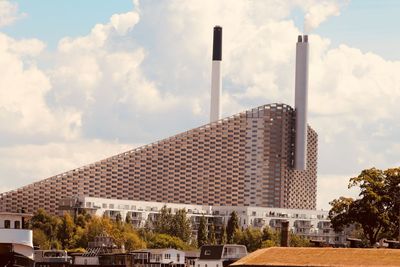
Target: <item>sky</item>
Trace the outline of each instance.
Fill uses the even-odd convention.
[[[319,134],[319,150],[317,208],[329,209],[329,201],[340,196],[357,196],[357,191],[347,189],[348,180],[367,168],[376,167],[381,169],[400,166],[400,125],[398,104],[400,100],[400,37],[398,33],[400,1],[342,0],[194,1],[173,0],[167,1],[92,0],[78,1],[16,1],[0,0],[0,192],[5,192],[22,186],[207,123],[209,116],[212,29],[215,24],[223,26],[222,114],[228,116],[250,108],[276,102],[294,105],[294,65],[296,36],[304,31],[310,35],[309,123]]]

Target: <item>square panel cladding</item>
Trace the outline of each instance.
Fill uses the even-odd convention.
[[[56,215],[59,200],[64,197],[79,195],[94,197],[189,204],[211,205],[277,207],[282,208],[316,209],[317,134],[308,126],[308,164],[306,172],[293,170],[294,148],[294,111],[290,106],[283,104],[271,104],[255,108],[151,144],[49,178],[0,195],[1,210],[14,211],[23,206],[30,213],[41,207]]]

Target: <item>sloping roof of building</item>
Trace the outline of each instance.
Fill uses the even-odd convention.
[[[254,252],[234,263],[230,266],[288,266],[295,267],[306,266],[310,267],[341,266],[341,267],[348,266],[354,267],[367,266],[400,266],[400,250],[392,249],[372,249],[350,248],[305,248],[283,247],[272,247],[258,250]]]

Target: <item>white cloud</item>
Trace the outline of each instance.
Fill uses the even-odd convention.
[[[136,12],[127,12],[129,13],[120,14],[116,14],[112,16],[110,20],[111,24],[114,28],[120,35],[124,35],[131,29],[132,29],[139,20],[139,14]]]
[[[17,20],[24,17],[26,15],[23,13],[19,13],[18,8],[18,4],[6,0],[2,0],[1,2],[0,0],[0,27],[6,26],[11,24]]]
[[[336,1],[338,0],[322,0],[320,1],[308,1],[308,4],[302,4],[303,8],[306,12],[304,19],[304,32],[308,34],[314,29],[316,28],[323,22],[332,16],[336,16],[340,15],[340,11],[342,7],[348,4],[348,0]],[[302,0],[299,4],[304,3]]]
[[[44,44],[37,39],[17,41],[0,33],[0,111],[1,109],[0,117],[2,122],[0,126],[2,136],[24,135],[27,136],[54,136],[71,137],[76,135],[76,128],[80,123],[80,119],[76,112],[72,110],[57,109],[51,110],[47,105],[45,98],[46,94],[51,90],[51,84],[45,73],[36,66],[35,59],[44,48]]]
[[[0,172],[3,178],[0,188],[0,193],[13,189],[18,186],[22,186],[26,184],[68,171],[108,157],[131,149],[133,145],[122,144],[116,141],[104,141],[95,139],[93,140],[81,140],[72,142],[50,143],[42,145],[35,145],[31,144],[25,145],[18,145],[10,147],[0,147],[0,160],[2,163],[0,166]]]
[[[329,204],[333,199],[337,199],[341,196],[352,197],[353,199],[358,198],[359,190],[356,188],[347,189],[349,183],[349,179],[358,175],[357,173],[349,175],[319,175],[318,179],[317,200],[317,209],[329,210],[331,206]]]
[[[76,106],[80,108],[92,107],[93,102],[100,102],[103,94],[107,95],[107,101],[112,97],[117,103],[125,103],[135,110],[140,110],[144,112],[152,112],[170,109],[178,103],[178,97],[167,93],[162,94],[155,83],[148,80],[142,71],[141,65],[147,55],[143,48],[132,46],[131,40],[125,41],[126,37],[139,21],[139,14],[135,11],[113,15],[108,24],[98,24],[94,27],[89,35],[76,38],[65,38],[60,41],[56,58],[56,68],[50,72],[51,80],[56,84],[55,99],[58,104],[64,104]]]

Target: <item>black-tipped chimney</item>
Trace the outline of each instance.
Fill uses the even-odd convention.
[[[298,40],[297,40],[300,44],[302,41],[302,36],[300,35],[298,35]]]
[[[213,38],[213,56],[212,60],[215,61],[215,60],[220,61],[222,60],[222,27],[218,26],[216,26],[214,27]]]
[[[213,43],[212,62],[211,85],[211,94],[210,117],[210,123],[220,120],[221,108],[220,104],[221,94],[221,75],[222,53],[222,27],[215,25],[213,33]]]

